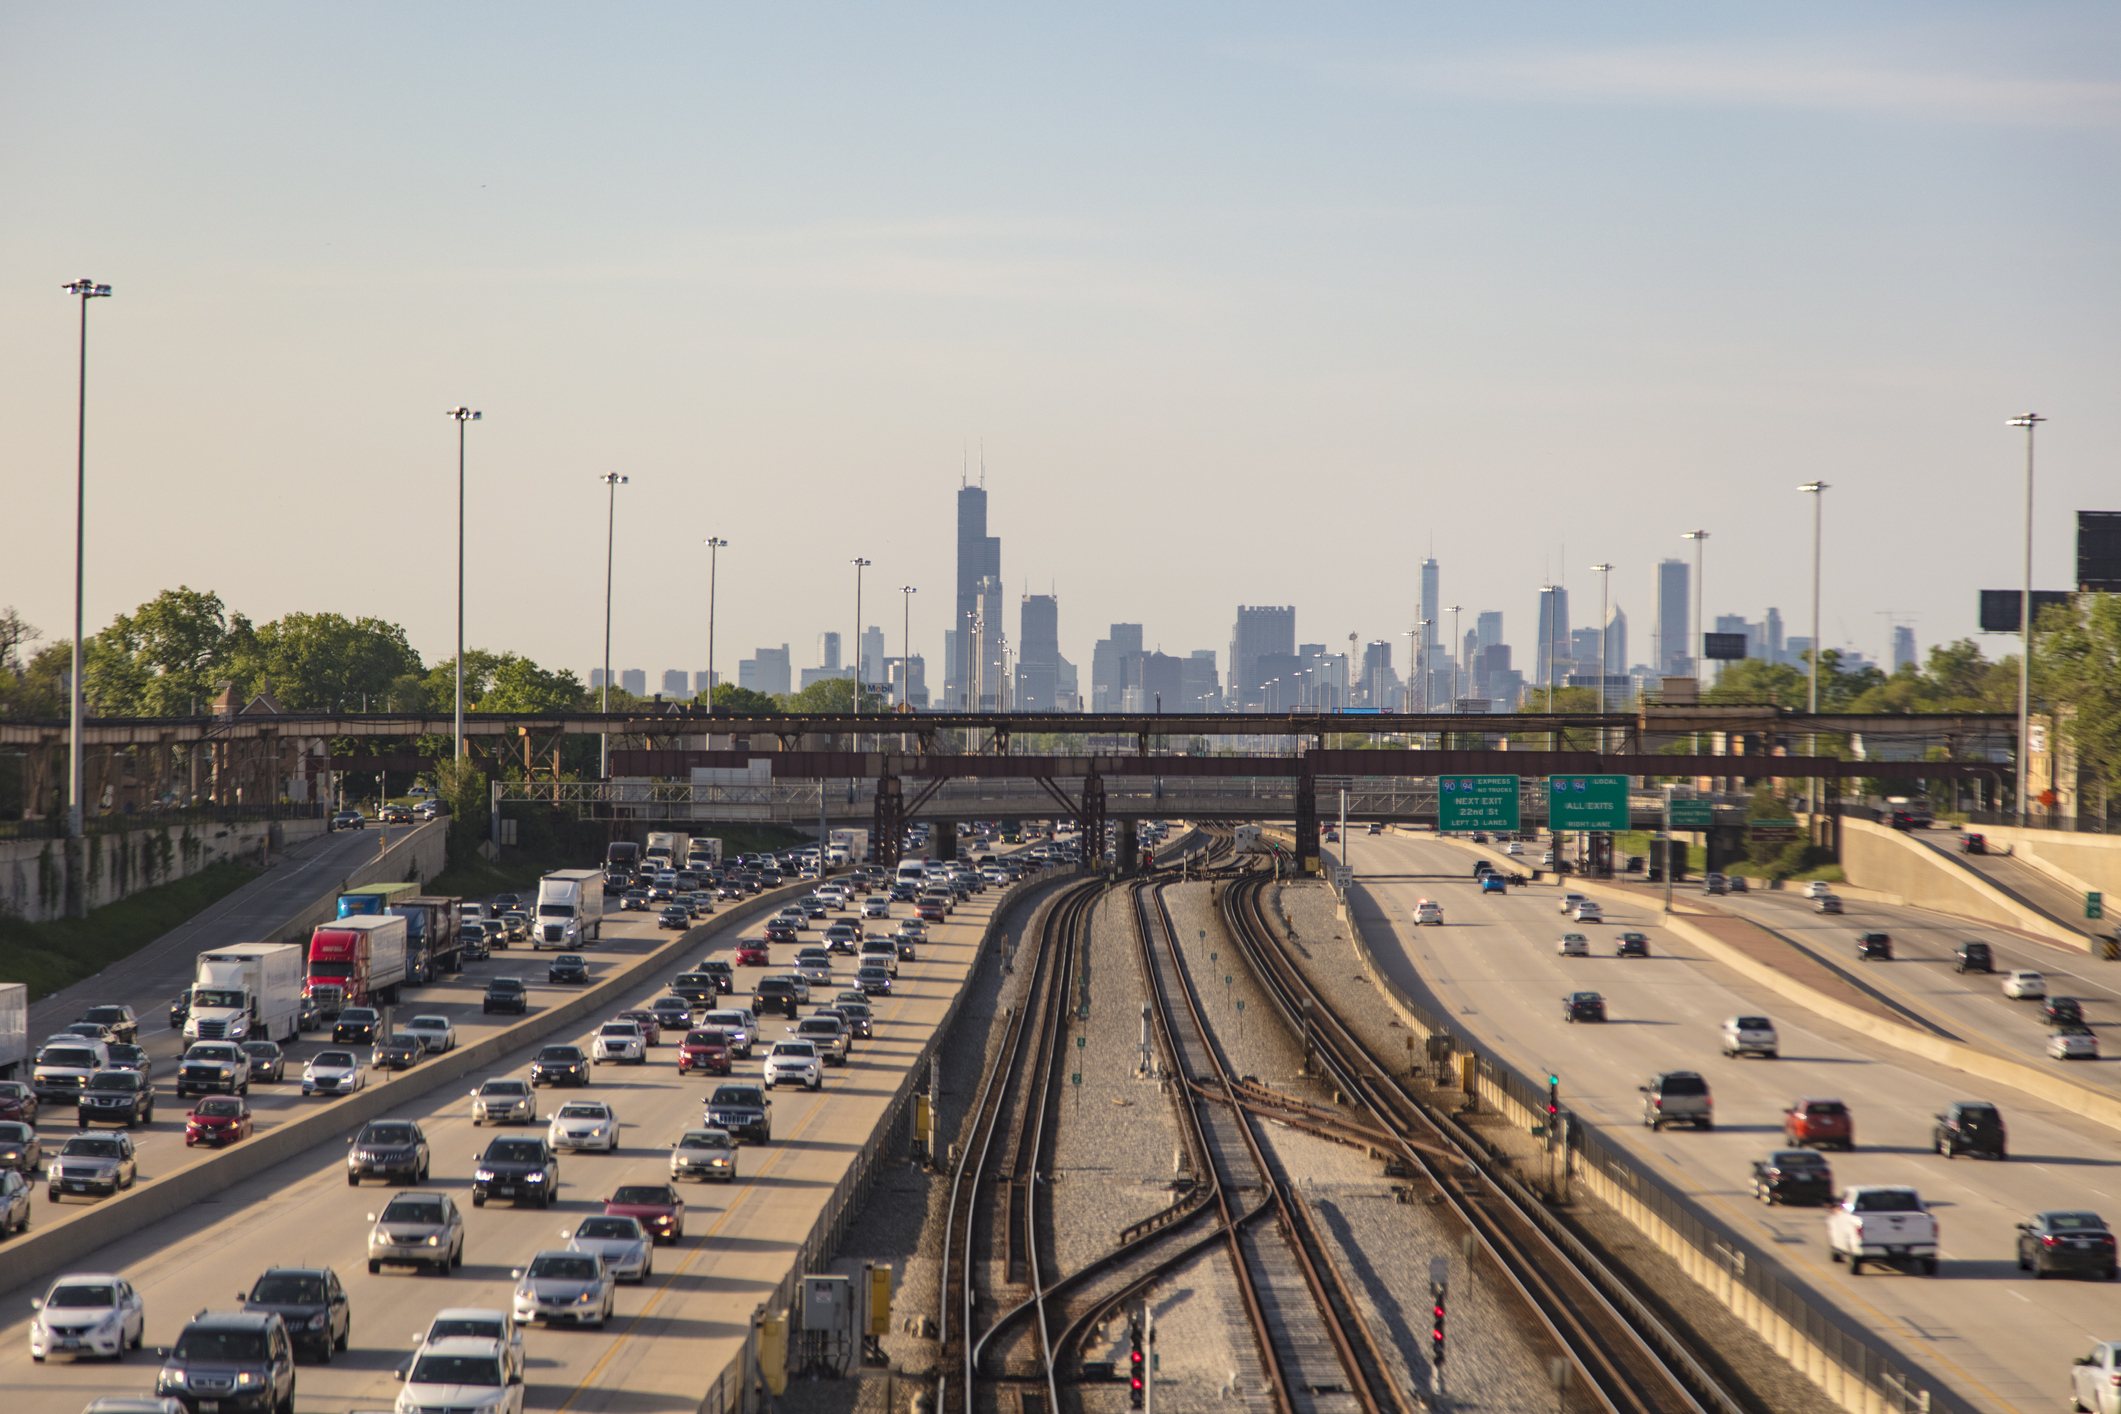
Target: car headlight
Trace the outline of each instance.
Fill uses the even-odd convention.
[[[491,1170],[480,1169],[475,1172],[475,1180],[481,1182],[490,1182],[496,1177]]]
[[[166,1369],[160,1372],[159,1384],[171,1387],[182,1387],[186,1384],[187,1372],[182,1367]]]
[[[587,1304],[592,1300],[593,1294],[590,1290],[585,1290],[577,1296],[577,1304]]]
[[[236,1382],[239,1387],[246,1387],[257,1382],[257,1377],[253,1372],[245,1371],[237,1375]]]
[[[542,1172],[534,1172],[526,1176],[526,1182],[537,1183],[541,1183],[547,1181],[547,1175]]]
[[[440,1239],[439,1235],[430,1235],[426,1240],[426,1245],[433,1246],[440,1246]]]
[[[320,1312],[309,1320],[307,1324],[309,1330],[322,1330],[328,1327],[328,1313]]]

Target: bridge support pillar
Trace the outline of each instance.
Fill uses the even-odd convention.
[[[1081,793],[1079,821],[1081,863],[1086,872],[1096,872],[1101,868],[1106,824],[1104,787],[1101,776],[1093,774],[1084,778]]]
[[[1321,846],[1319,821],[1316,804],[1316,777],[1306,769],[1296,779],[1294,842],[1295,867],[1301,874],[1312,875],[1318,872]]]
[[[1115,873],[1119,875],[1131,875],[1138,872],[1139,849],[1138,845],[1137,822],[1129,817],[1118,822],[1115,850]]]
[[[872,838],[877,862],[888,871],[895,871],[903,851],[905,820],[903,810],[904,803],[900,779],[893,775],[884,775],[877,780],[873,813]]]
[[[957,826],[955,821],[936,821],[933,827],[934,849],[930,852],[933,858],[943,861],[956,861],[958,854]]]

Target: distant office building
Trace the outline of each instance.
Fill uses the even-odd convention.
[[[1493,710],[1500,712],[1510,712],[1518,710],[1525,700],[1526,688],[1522,673],[1508,669],[1501,669],[1490,673],[1487,680],[1488,686],[1487,697],[1495,704]]]
[[[1391,662],[1393,646],[1390,640],[1373,640],[1365,646],[1359,684],[1360,705],[1384,711],[1398,710],[1401,696],[1398,679]]]
[[[1809,658],[1812,642],[1810,636],[1791,636],[1786,639],[1786,661],[1790,665],[1806,671],[1809,667]]]
[[[1763,625],[1746,620],[1742,615],[1718,615],[1711,631],[1718,634],[1743,636],[1746,643],[1746,658],[1761,658],[1765,638]],[[1722,662],[1718,661],[1717,672],[1722,672]]]
[[[1215,650],[1193,650],[1184,662],[1182,672],[1181,695],[1184,702],[1183,710],[1192,713],[1208,713],[1222,711],[1223,697]]]
[[[1912,625],[1895,624],[1892,631],[1892,663],[1895,674],[1903,667],[1913,668],[1917,663],[1917,651],[1915,631]]]
[[[1141,653],[1143,641],[1143,626],[1139,624],[1115,624],[1110,625],[1110,636],[1095,643],[1091,668],[1090,707],[1091,712],[1117,712],[1123,710],[1121,704],[1126,681],[1126,660]]]
[[[693,674],[694,690],[694,695],[711,699],[712,690],[716,684],[715,675],[710,671],[698,671]]]
[[[1657,573],[1657,610],[1655,642],[1653,646],[1654,664],[1664,676],[1688,676],[1694,674],[1690,598],[1691,565],[1683,559],[1669,558],[1660,562]]]
[[[1598,672],[1602,656],[1602,634],[1597,627],[1586,626],[1572,631],[1569,636],[1567,651],[1573,671]]]
[[[770,695],[783,695],[791,692],[793,676],[789,647],[785,642],[777,649],[762,648],[755,650],[754,657],[739,661],[739,686]]]
[[[1233,629],[1230,656],[1229,690],[1237,711],[1264,711],[1264,684],[1280,676],[1280,670],[1268,671],[1262,667],[1261,658],[1272,657],[1295,663],[1294,606],[1239,606]]]
[[[1781,663],[1785,662],[1784,624],[1778,608],[1770,606],[1765,612],[1764,625],[1764,647],[1762,655],[1770,663]]]
[[[1479,648],[1485,649],[1503,642],[1503,614],[1498,611],[1484,611],[1477,614],[1476,627]]]
[[[589,685],[592,690],[598,690],[604,687],[606,674],[603,668],[599,667],[590,669],[589,680]]]
[[[1609,674],[1626,674],[1628,662],[1628,621],[1624,611],[1617,605],[1610,607],[1605,628],[1604,655],[1600,670]]]
[[[1126,662],[1126,678],[1122,710],[1154,713],[1183,711],[1184,660],[1158,651],[1130,655]]]
[[[871,625],[863,631],[860,644],[861,680],[864,684],[877,684],[883,682],[883,664],[886,654],[885,633],[880,627]]]
[[[1420,586],[1419,617],[1428,624],[1421,637],[1422,646],[1430,656],[1423,661],[1432,669],[1436,666],[1435,651],[1441,636],[1442,612],[1440,589],[1440,565],[1434,557],[1422,560],[1420,567]]]
[[[952,702],[968,698],[973,664],[964,656],[970,647],[975,621],[982,613],[981,594],[983,582],[990,578],[1000,581],[1000,539],[987,534],[988,512],[987,492],[982,485],[961,485],[957,500],[957,554],[954,608],[949,628],[956,638],[946,638],[946,645],[955,649],[945,663],[945,691]],[[997,619],[990,633],[999,632]]]
[[[920,655],[915,655],[909,658],[885,658],[881,666],[885,676],[879,680],[888,683],[891,701],[895,705],[902,700],[915,709],[926,709],[929,705],[929,694],[925,683],[924,660]]]
[[[1017,655],[1015,710],[1045,712],[1074,709],[1073,666],[1065,664],[1058,647],[1058,599],[1052,595],[1025,595],[1021,601]]]
[[[645,697],[647,693],[647,672],[642,669],[627,669],[620,672],[619,685],[622,690],[636,697]]]
[[[1540,589],[1537,650],[1535,660],[1536,687],[1559,686],[1568,669],[1567,659],[1571,657],[1567,590],[1559,586],[1545,586]]]
[[[661,695],[668,699],[681,699],[690,695],[688,673],[683,670],[665,670],[661,676]]]
[[[1304,704],[1305,662],[1293,652],[1281,653],[1261,653],[1255,660],[1255,669],[1260,676],[1258,705],[1254,710],[1284,712]]]
[[[979,655],[978,668],[980,687],[979,709],[987,711],[1008,710],[1009,704],[1006,677],[1007,648],[1008,642],[1004,617],[1004,593],[1002,583],[998,576],[990,574],[981,581],[978,594],[979,614],[976,627],[979,635]]]
[[[1471,695],[1483,697],[1500,703],[1506,695],[1496,687],[1498,676],[1511,673],[1511,647],[1499,642],[1482,647],[1473,662],[1471,677]],[[1504,706],[1496,710],[1510,710]]]
[[[817,653],[819,669],[836,674],[843,671],[842,652],[842,635],[836,631],[827,631],[819,633]]]

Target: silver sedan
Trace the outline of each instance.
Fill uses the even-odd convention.
[[[630,1217],[592,1216],[585,1219],[570,1233],[564,1228],[560,1234],[569,1238],[567,1250],[597,1255],[616,1281],[640,1284],[653,1274],[652,1241],[637,1219]]]

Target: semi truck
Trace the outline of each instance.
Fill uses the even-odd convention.
[[[641,847],[638,842],[630,840],[609,842],[607,846],[606,867],[618,866],[631,870],[639,865],[641,854]]]
[[[305,976],[304,950],[300,945],[276,943],[237,943],[199,954],[190,1010],[184,1025],[184,1038],[240,1041],[252,1039],[291,1040],[298,1036]]]
[[[21,1068],[29,1058],[28,1037],[28,995],[26,983],[0,983],[0,1078],[16,1078]]]
[[[651,832],[647,837],[647,845],[641,865],[645,868],[674,870],[684,866],[689,852],[690,836],[681,833]]]
[[[604,897],[602,870],[560,870],[541,878],[533,923],[533,950],[570,950],[591,945],[599,939]]]
[[[720,837],[690,836],[686,864],[690,868],[711,867],[721,867],[724,857],[723,841]]]
[[[308,969],[304,989],[318,1015],[332,1019],[349,1006],[380,1006],[397,1001],[407,977],[407,919],[395,914],[356,916],[316,927],[308,948]]]
[[[835,866],[865,863],[869,857],[869,829],[832,829],[828,836],[828,863]]]
[[[340,894],[337,901],[337,917],[344,918],[360,915],[374,915],[386,912],[390,905],[417,895],[420,887],[416,882],[371,884],[348,889]]]
[[[403,917],[407,922],[406,969],[408,978],[416,984],[425,984],[441,973],[461,971],[456,922],[456,897],[412,895],[392,902],[387,909],[388,914]]]

